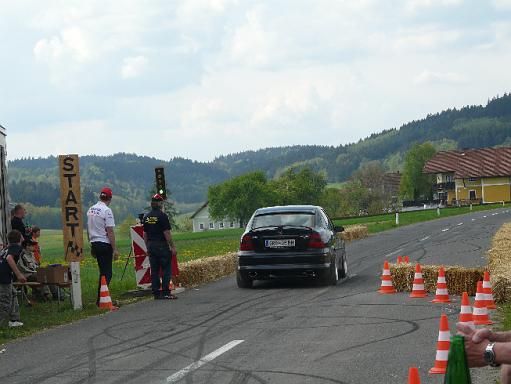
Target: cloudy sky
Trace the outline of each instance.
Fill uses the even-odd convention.
[[[253,0],[51,1],[0,0],[0,124],[7,128],[9,159],[67,153],[89,154],[136,153],[167,160],[176,156],[207,162],[219,155],[251,149],[299,144],[339,145],[347,143],[451,107],[486,103],[487,99],[511,90],[511,0]]]

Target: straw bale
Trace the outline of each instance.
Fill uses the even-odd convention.
[[[193,287],[222,278],[235,272],[237,268],[237,253],[230,253],[225,255],[204,258],[198,260],[194,260],[180,264],[180,275],[172,279],[176,283],[180,283],[186,287]]]
[[[342,232],[341,233],[341,238],[345,240],[346,241],[350,241],[359,239],[364,238],[368,236],[368,231],[367,226],[361,225],[352,225],[350,226],[346,226],[344,231]]]
[[[488,262],[488,266],[493,292],[495,302],[500,303],[509,302],[511,299],[511,223],[506,223],[499,229],[493,238],[491,249],[487,252]]]
[[[456,295],[460,295],[465,291],[471,296],[475,295],[478,281],[482,280],[484,272],[484,268],[466,268],[459,266],[444,266],[446,281],[449,294]],[[396,290],[400,292],[408,292],[412,290],[415,268],[415,264],[407,263],[390,264],[390,268],[392,277],[393,284]],[[421,265],[421,268],[424,281],[425,290],[431,293],[435,293],[438,276],[439,265]]]

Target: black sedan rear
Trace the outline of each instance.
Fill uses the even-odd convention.
[[[251,288],[254,280],[264,280],[276,278],[294,277],[313,278],[319,279],[325,284],[336,285],[339,279],[347,276],[347,263],[344,242],[338,235],[344,228],[334,226],[322,208],[318,206],[304,205],[296,205],[261,208],[255,211],[248,223],[245,231],[241,239],[238,260],[237,283],[240,288]]]

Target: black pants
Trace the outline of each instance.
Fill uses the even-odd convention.
[[[151,284],[152,292],[154,296],[166,295],[170,294],[169,286],[171,275],[171,254],[168,243],[164,242],[149,242],[148,247],[148,251],[151,269]],[[163,276],[160,282],[160,268]]]
[[[108,286],[112,277],[112,271],[113,249],[110,243],[96,242],[91,242],[91,252],[95,257],[97,261],[99,269],[98,293],[97,298],[97,305],[99,305],[100,292],[101,284],[101,276],[104,275]]]

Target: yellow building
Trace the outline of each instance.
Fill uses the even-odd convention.
[[[492,203],[506,201],[511,201],[511,147],[487,148],[460,151],[447,151],[439,152],[424,165],[423,173],[436,174],[436,183],[433,187],[434,197],[448,204],[469,202],[474,203]]]

